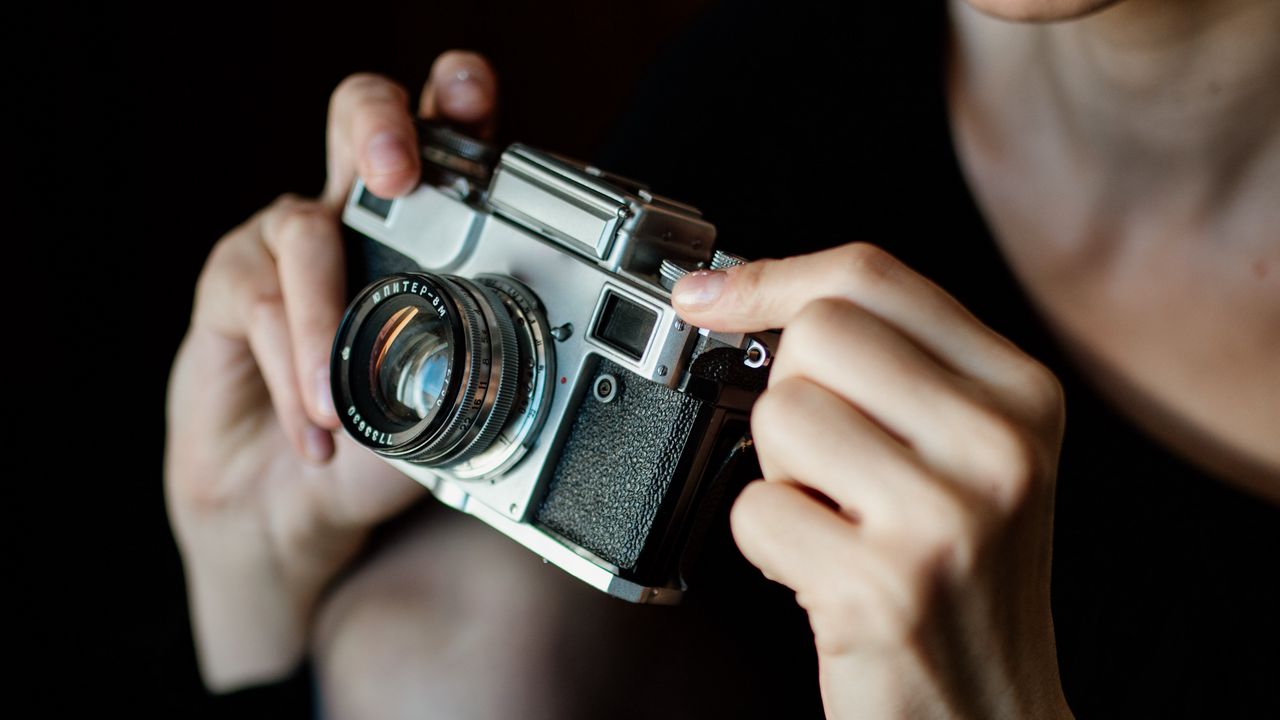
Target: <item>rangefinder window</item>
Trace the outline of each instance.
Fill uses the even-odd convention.
[[[629,300],[611,291],[606,291],[604,301],[598,318],[592,332],[593,337],[612,348],[637,361],[642,359],[658,317],[657,313],[635,302]]]
[[[362,188],[358,200],[358,204],[376,215],[385,221],[389,214],[394,201],[390,199],[384,199],[377,196],[372,193],[366,188]]]

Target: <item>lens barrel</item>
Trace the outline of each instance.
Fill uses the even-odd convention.
[[[358,441],[383,456],[434,467],[453,468],[463,477],[486,477],[510,467],[531,443],[544,414],[550,365],[545,319],[531,293],[516,281],[497,276],[469,280],[462,277],[415,273],[388,276],[364,289],[354,298],[338,330],[331,361],[331,381],[335,404],[345,429]]]

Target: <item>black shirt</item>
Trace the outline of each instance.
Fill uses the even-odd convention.
[[[1059,475],[1054,547],[1053,606],[1061,673],[1068,700],[1079,717],[1280,717],[1279,624],[1280,510],[1227,485],[1163,447],[1126,419],[1087,381],[1055,342],[1011,273],[960,173],[950,136],[943,91],[948,23],[943,3],[808,3],[727,2],[710,13],[659,65],[599,165],[648,182],[657,192],[698,205],[719,228],[718,246],[753,258],[792,255],[859,240],[873,241],[946,288],[986,323],[1053,368],[1067,391],[1067,427]],[[814,693],[817,683],[798,676],[776,692]],[[812,669],[807,658],[785,665],[799,674]],[[797,709],[815,706],[797,696]],[[754,692],[739,685],[726,691]]]

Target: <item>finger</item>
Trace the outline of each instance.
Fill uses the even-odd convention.
[[[262,239],[274,260],[286,315],[297,386],[300,390],[307,413],[314,424],[332,430],[340,425],[333,405],[329,380],[330,354],[334,337],[344,309],[345,278],[343,249],[336,215],[320,203],[290,199],[285,199],[276,203],[264,217]]]
[[[341,207],[357,174],[373,194],[384,198],[397,197],[413,189],[418,182],[420,170],[417,134],[410,114],[408,94],[401,86],[381,76],[370,74],[351,75],[340,84],[331,97],[327,135],[328,153],[328,174],[323,198],[332,207]]]
[[[801,379],[817,384],[855,407],[894,436],[902,439],[929,469],[988,499],[1022,489],[1031,452],[1018,425],[993,404],[981,386],[945,367],[890,324],[857,305],[843,300],[825,299],[812,302],[796,315],[785,332],[769,378],[771,390]]]
[[[267,300],[254,304],[250,311],[247,338],[256,363],[267,386],[276,415],[290,442],[299,456],[316,463],[326,462],[333,453],[333,441],[331,433],[310,423],[307,418],[295,380],[284,306],[279,302]]]
[[[763,260],[721,271],[702,271],[681,279],[673,291],[673,302],[683,318],[695,325],[728,332],[748,332],[787,327],[798,312],[812,301],[823,298],[841,298],[856,303],[901,329],[912,339],[960,371],[999,388],[1018,388],[1033,362],[1002,337],[982,324],[951,296],[880,249],[868,244],[855,243],[826,251],[779,260]]]
[[[258,303],[265,300],[278,299],[280,291],[274,263],[261,238],[261,224],[267,211],[261,211],[232,231],[216,244],[198,279],[192,321],[193,328],[207,329],[227,338],[241,341],[246,340],[253,311]]]
[[[853,546],[860,542],[856,526],[794,484],[757,481],[749,484],[742,490],[731,509],[730,524],[735,541],[745,557],[769,578],[797,590],[818,585],[828,580],[833,568],[827,563],[795,557],[796,548],[832,548]]]
[[[369,527],[398,513],[411,503],[427,494],[426,488],[398,470],[387,465],[383,459],[371,453],[345,433],[337,433],[333,461],[336,471],[333,482],[325,486],[325,508],[330,521],[340,526]]]
[[[821,493],[862,526],[878,527],[902,524],[919,493],[932,484],[931,474],[902,443],[841,398],[807,379],[794,377],[772,385],[758,400],[751,413],[752,435],[764,477],[770,481],[796,482]]]
[[[465,130],[483,139],[492,137],[496,116],[498,92],[496,74],[483,56],[470,51],[452,50],[440,55],[435,62],[421,96],[419,106],[419,115],[424,118],[443,118],[464,126]]]
[[[734,537],[742,554],[769,578],[795,589],[798,603],[807,610],[822,653],[840,654],[870,642],[900,643],[918,628],[937,580],[950,574],[952,548],[967,543],[957,526],[944,521],[941,529],[921,527],[891,539],[875,539],[797,486],[788,483],[754,482],[745,487],[732,509],[730,519]]]

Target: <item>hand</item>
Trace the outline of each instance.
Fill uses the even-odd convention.
[[[418,184],[419,154],[406,91],[384,78],[361,74],[344,80],[332,96],[328,133],[328,179],[322,200],[284,197],[217,242],[199,280],[191,325],[175,359],[168,395],[165,477],[168,511],[184,561],[193,626],[202,675],[209,688],[222,691],[286,674],[304,654],[311,612],[319,594],[359,548],[372,525],[392,515],[422,495],[423,489],[342,435],[329,390],[329,350],[344,308],[344,260],[339,231],[339,211],[357,173],[373,193],[390,198],[407,192]],[[491,129],[496,98],[495,75],[481,56],[453,51],[437,59],[418,111],[425,116],[442,115],[482,135]]]
[[[828,718],[913,717],[1069,717],[1058,676],[1049,600],[1053,491],[1064,416],[1060,386],[1050,372],[982,324],[940,289],[873,245],[853,244],[820,253],[691,275],[675,286],[673,298],[682,317],[696,325],[722,331],[784,330],[768,386],[752,412],[752,430],[765,480],[749,484],[733,506],[730,523],[740,549],[766,576],[791,587],[810,617],[819,657],[821,687]]]

